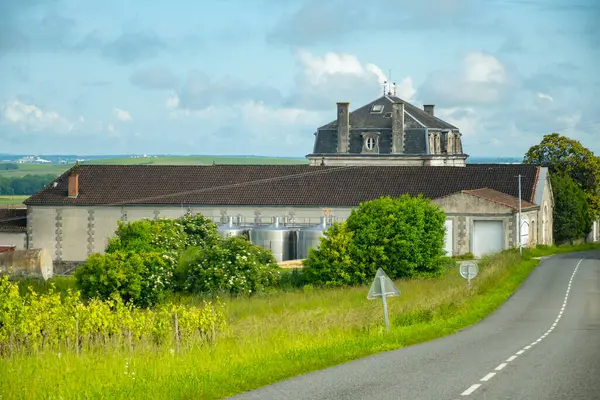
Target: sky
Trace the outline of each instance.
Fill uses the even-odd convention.
[[[461,128],[465,152],[473,156],[522,156],[529,147],[540,142],[544,134],[555,132],[573,138],[600,155],[600,72],[600,1],[594,0],[285,0],[177,0],[167,1],[115,0],[0,0],[0,153],[31,154],[173,154],[250,155],[302,157],[312,151],[315,130],[336,118],[336,102],[349,101],[353,110],[381,96],[383,80],[395,81],[398,95],[416,106],[435,104],[435,115]]]

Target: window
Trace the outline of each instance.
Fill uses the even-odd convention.
[[[379,113],[383,112],[384,106],[384,105],[379,104],[375,104],[372,106],[371,113]]]
[[[392,113],[390,112],[386,112],[388,113],[385,113],[383,117],[386,118],[392,118]]]
[[[372,137],[368,137],[366,140],[365,145],[368,150],[373,150],[375,147],[375,139]]]

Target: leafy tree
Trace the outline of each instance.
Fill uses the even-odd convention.
[[[186,248],[190,246],[200,246],[216,244],[220,238],[216,224],[209,219],[200,214],[188,214],[178,219],[168,219],[164,218],[154,220],[144,219],[127,223],[119,221],[116,236],[109,240],[107,252],[122,251],[132,251],[141,252],[156,251],[168,253],[177,257]]]
[[[231,294],[251,294],[260,292],[276,284],[279,279],[278,265],[271,252],[254,245],[244,238],[235,236],[223,239],[220,245],[188,251],[182,259],[180,267],[185,273],[185,289],[190,292],[206,294],[215,294],[225,292]]]
[[[560,242],[569,241],[572,243],[573,239],[583,237],[587,235],[591,228],[591,219],[589,213],[589,209],[585,194],[578,184],[573,181],[569,175],[556,173],[551,175],[551,183],[553,188],[555,203],[553,216],[553,228],[555,240]]]
[[[586,148],[578,141],[562,136],[557,133],[553,133],[545,136],[540,144],[532,146],[526,154],[524,158],[524,163],[545,166],[549,168],[550,173],[559,173],[568,175],[584,190],[592,218],[600,215],[600,157],[595,156],[593,152]]]
[[[362,203],[357,209],[352,211],[345,225],[335,226],[328,231],[319,248],[311,253],[305,262],[307,275],[313,282],[333,285],[366,283],[372,279],[378,268],[384,269],[392,279],[437,276],[443,271],[443,265],[445,226],[444,228],[445,215],[441,208],[420,196],[412,197],[407,195],[394,199],[387,197]]]
[[[339,223],[336,222],[328,228],[321,240],[318,249],[309,249],[309,256],[303,263],[304,267],[303,269],[306,281],[319,285],[329,285],[334,286],[347,285],[351,285],[357,282],[356,276],[358,275],[361,281],[366,279],[363,272],[356,269],[357,264],[353,262],[350,252],[350,247],[352,240],[352,232],[348,231],[346,222]]]

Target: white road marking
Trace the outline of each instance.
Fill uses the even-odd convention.
[[[526,346],[521,350],[516,353],[517,354],[510,357],[505,361],[509,362],[516,360],[517,356],[522,354],[536,344],[542,341],[545,337],[549,335],[557,325],[565,309],[573,280],[576,273],[580,265],[584,259],[581,259],[577,264],[572,274],[566,291],[565,298],[564,302],[556,319],[550,329],[539,338],[530,345]],[[481,386],[481,384],[474,384],[466,390],[460,395],[467,396],[471,394]],[[496,375],[495,371],[484,376],[480,381],[486,382]],[[502,363],[495,368],[496,371],[500,371],[506,367],[508,363]]]
[[[496,373],[492,372],[490,373],[489,373],[484,377],[480,380],[483,381],[487,381],[492,378],[492,377],[496,375]]]
[[[474,384],[465,391],[460,395],[464,396],[467,396],[471,394],[482,385],[480,384]]]

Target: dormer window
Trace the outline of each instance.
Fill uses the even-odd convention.
[[[365,146],[367,150],[373,150],[375,147],[375,143],[376,143],[374,138],[372,137],[367,137],[365,142]]]
[[[384,108],[384,105],[380,104],[374,104],[371,109],[371,113],[382,113]]]
[[[380,132],[363,132],[361,135],[363,139],[363,147],[361,153],[364,154],[375,154],[379,153],[379,140]]]

